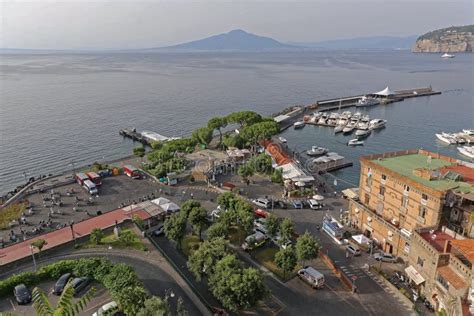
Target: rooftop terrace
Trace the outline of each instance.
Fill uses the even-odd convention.
[[[440,191],[446,191],[452,189],[465,193],[474,192],[474,186],[471,181],[470,177],[472,172],[472,168],[464,167],[462,168],[456,167],[456,163],[443,159],[432,157],[429,159],[427,154],[417,153],[410,153],[408,154],[396,155],[388,157],[378,157],[375,159],[370,159],[371,162],[386,168],[396,173],[404,176],[411,180],[419,183],[427,187]],[[413,174],[415,169],[439,170],[442,177],[446,171],[457,172],[463,177],[463,173],[469,176],[469,182],[463,181],[457,181],[445,178],[441,178],[429,180]]]
[[[446,241],[450,241],[454,239],[451,235],[439,230],[435,230],[432,235],[430,232],[423,232],[419,233],[422,238],[424,239],[433,247],[439,252],[443,252],[444,250],[445,245]]]

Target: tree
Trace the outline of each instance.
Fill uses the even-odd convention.
[[[207,145],[212,141],[213,130],[206,127],[201,127],[192,132],[192,137],[198,142]]]
[[[227,119],[224,117],[214,117],[209,120],[207,126],[209,129],[213,130],[217,129],[219,133],[219,143],[222,143],[222,133],[221,129],[227,126]]]
[[[57,306],[52,306],[51,302],[50,302],[46,293],[41,289],[37,287],[33,288],[32,295],[33,305],[37,315],[40,316],[57,316],[68,315],[73,316],[77,314],[85,308],[92,298],[95,292],[95,288],[90,288],[80,299],[73,303],[74,288],[71,286],[71,282],[68,282],[63,291],[56,305]]]
[[[255,171],[264,174],[270,172],[272,168],[272,160],[270,156],[264,153],[263,153],[253,157],[250,161],[250,163]]]
[[[211,225],[206,231],[206,239],[209,240],[219,237],[222,237],[227,238],[229,231],[229,225],[226,221],[222,221],[219,219],[220,220],[216,222]]]
[[[136,156],[140,157],[144,157],[145,153],[145,149],[142,145],[141,147],[137,147],[133,149],[133,154]]]
[[[260,271],[253,268],[243,269],[240,261],[233,255],[227,255],[216,263],[213,274],[209,278],[209,284],[213,294],[222,304],[226,308],[234,312],[245,308],[249,308],[253,306],[266,295],[267,291],[263,282],[263,277]]]
[[[283,272],[285,278],[287,274],[287,273],[293,271],[296,266],[297,262],[297,259],[295,251],[293,247],[289,246],[285,248],[281,248],[275,255],[275,263],[279,269],[280,268]]]
[[[122,290],[112,294],[112,296],[115,300],[119,302],[119,305],[123,311],[127,315],[135,315],[143,308],[146,301],[148,297],[148,293],[143,286],[139,285],[140,286],[129,286],[122,289]]]
[[[271,180],[274,184],[275,183],[283,184],[283,172],[281,168],[276,168],[273,172],[272,177],[271,175]]]
[[[184,215],[187,219],[190,213],[193,208],[201,207],[201,205],[198,201],[190,199],[183,203],[180,210],[180,213],[184,213]]]
[[[199,282],[205,275],[211,275],[213,272],[217,262],[227,255],[227,241],[221,237],[210,240],[207,240],[203,242],[197,250],[192,253],[188,260],[188,268],[193,274]]]
[[[170,316],[172,315],[169,304],[164,300],[159,297],[155,296],[151,297],[144,301],[144,306],[140,309],[136,315],[139,316]]]
[[[254,174],[254,170],[250,164],[245,164],[241,166],[240,166],[238,170],[238,175],[241,176],[244,181],[248,181],[248,177],[250,177]]]
[[[201,241],[202,239],[202,235],[201,237],[202,230],[207,223],[207,210],[200,206],[192,208],[188,216],[189,222],[193,228],[193,230],[198,232],[199,238]]]
[[[91,233],[89,238],[91,243],[95,245],[96,245],[100,244],[102,239],[104,236],[104,234],[100,228],[94,228]]]
[[[279,223],[278,219],[274,214],[270,214],[270,215],[266,217],[265,226],[269,236],[271,237],[275,237],[278,233],[280,223]]]
[[[232,210],[234,209],[234,205],[237,199],[237,197],[231,192],[223,192],[225,193],[221,193],[217,198],[217,203],[225,210]]]
[[[235,112],[228,115],[226,119],[228,123],[235,123],[239,124],[241,128],[246,125],[246,126],[254,124],[262,120],[262,119],[261,115],[255,112],[251,111],[242,111],[238,112]]]
[[[263,121],[246,127],[241,130],[240,135],[245,141],[248,145],[252,145],[257,143],[262,140],[268,139],[279,132],[279,126],[277,122],[271,121]]]
[[[137,237],[136,236],[132,231],[128,230],[123,230],[125,231],[121,231],[119,234],[118,240],[125,245],[130,245],[134,243]]]
[[[237,134],[235,135],[225,135],[222,142],[226,147],[233,147],[242,148],[244,144],[244,141],[241,136]]]
[[[38,250],[40,254],[42,250],[45,245],[47,245],[47,241],[44,239],[38,239],[31,243],[31,246],[37,249],[39,249]]]
[[[290,241],[294,233],[294,224],[290,219],[286,218],[281,222],[280,227],[280,234],[282,242],[285,242]]]
[[[298,260],[304,264],[304,261],[309,260],[310,260],[317,257],[319,251],[319,247],[318,245],[311,234],[307,231],[302,235],[298,237],[296,244],[296,253]]]
[[[186,231],[186,218],[183,213],[179,212],[172,215],[165,220],[164,227],[164,231],[167,238],[176,242],[177,244],[176,246],[179,250],[181,247],[181,242],[185,235]]]
[[[182,298],[183,297],[179,297],[177,301],[177,303],[176,312],[177,316],[188,316],[189,314],[187,310],[185,309],[184,302]]]

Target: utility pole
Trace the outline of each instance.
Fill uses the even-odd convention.
[[[35,258],[33,248],[35,248],[31,245],[30,244],[30,249],[31,253],[34,266],[34,270],[37,271],[37,267]]]

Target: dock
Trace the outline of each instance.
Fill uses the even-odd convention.
[[[180,137],[170,137],[164,136],[155,132],[149,131],[137,132],[135,128],[131,129],[130,128],[126,128],[119,131],[119,134],[123,136],[124,137],[131,138],[132,140],[140,142],[145,145],[150,146],[154,142],[164,142],[177,139],[180,139]]]
[[[138,133],[135,128],[131,129],[130,128],[126,128],[119,131],[119,134],[125,137],[132,139],[133,141],[137,141],[140,142],[145,145],[150,145],[148,141],[140,134],[142,133]]]

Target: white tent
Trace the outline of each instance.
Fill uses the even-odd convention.
[[[390,90],[388,86],[386,88],[378,92],[374,93],[373,94],[377,96],[382,96],[387,97],[395,94],[394,92]]]
[[[163,197],[159,197],[159,198],[152,200],[151,202],[159,206],[161,206],[165,204],[170,203],[170,200]]]
[[[362,245],[365,244],[365,245],[369,244],[370,240],[371,239],[369,239],[365,236],[361,234],[360,235],[356,235],[352,236],[352,240],[353,239],[358,243]]]
[[[164,204],[160,206],[162,209],[168,213],[174,213],[180,210],[180,208],[176,203],[170,202],[165,204]]]

